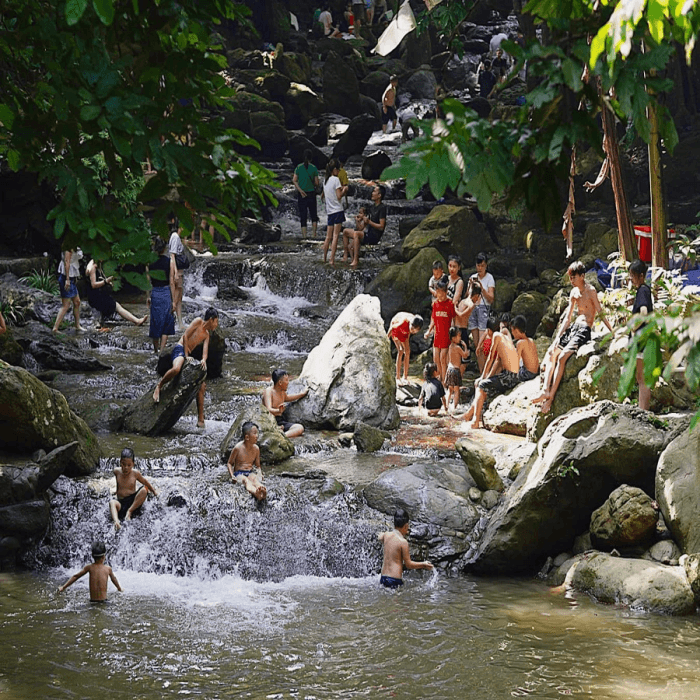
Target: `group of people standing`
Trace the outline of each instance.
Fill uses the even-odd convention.
[[[355,217],[354,225],[344,227],[349,193],[349,180],[344,167],[345,157],[331,158],[327,164],[323,186],[321,186],[319,171],[311,161],[314,155],[308,149],[304,153],[304,161],[295,168],[293,182],[296,189],[302,236],[307,237],[309,217],[312,224],[312,237],[316,236],[319,219],[316,196],[320,194],[325,204],[327,223],[326,234],[323,245],[323,262],[335,267],[335,258],[342,231],[343,251],[342,263],[350,262],[351,269],[358,268],[360,248],[363,244],[376,245],[380,241],[386,227],[386,207],[383,203],[386,191],[383,185],[374,185],[371,196],[371,205],[367,207],[363,206]]]

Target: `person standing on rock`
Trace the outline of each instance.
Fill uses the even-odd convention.
[[[638,314],[645,316],[653,311],[653,296],[650,288],[646,283],[647,266],[642,260],[635,260],[630,265],[629,270],[630,282],[636,290],[635,299],[630,301],[632,305],[632,314]],[[651,398],[651,389],[645,384],[643,352],[639,352],[636,357],[636,375],[639,391],[639,407],[644,410],[649,410]],[[641,323],[636,329],[635,333],[640,333],[645,324]]]
[[[76,283],[80,274],[79,263],[83,256],[82,252],[79,248],[74,250],[66,250],[61,257],[58,268],[58,282],[62,305],[52,329],[54,333],[58,332],[61,324],[72,303],[73,308],[75,330],[82,333],[86,330],[80,326],[80,299]]]
[[[311,163],[312,153],[311,149],[305,149],[304,154],[304,162],[298,165],[294,171],[293,182],[297,191],[298,205],[301,227],[302,237],[307,238],[307,222],[309,215],[312,222],[312,237],[316,238],[318,221],[316,191],[319,186],[319,172],[315,165]]]
[[[392,122],[392,129],[395,129],[397,124],[397,114],[395,106],[396,100],[396,89],[398,85],[398,79],[396,75],[391,75],[389,84],[382,95],[382,112],[381,116],[383,133],[386,133],[389,122]]]
[[[192,351],[199,345],[203,343],[202,359],[200,363],[203,369],[206,370],[206,366],[211,333],[218,327],[219,321],[218,311],[214,307],[210,307],[205,311],[204,319],[197,317],[193,320],[172,351],[172,366],[160,380],[153,393],[153,401],[158,404],[160,400],[160,393],[164,385],[176,377],[181,371],[185,363],[190,357]],[[205,428],[204,413],[204,399],[207,382],[203,382],[197,394],[198,428]]]
[[[339,165],[335,159],[331,159],[326,169],[326,178],[323,189],[327,218],[327,232],[323,247],[323,263],[327,262],[329,248],[330,246],[330,265],[335,268],[335,257],[339,238],[345,217],[345,213],[341,201],[343,196],[347,193],[348,187],[343,187],[338,177]]]
[[[396,589],[403,585],[403,573],[404,567],[409,570],[422,569],[431,570],[435,567],[428,561],[415,562],[411,559],[408,544],[406,538],[410,530],[409,517],[407,512],[399,507],[394,514],[394,530],[380,533],[377,537],[383,545],[383,561],[380,580],[381,585],[390,589]]]
[[[352,241],[352,257],[351,268],[356,269],[359,263],[359,252],[361,244],[375,245],[379,243],[386,227],[387,209],[383,202],[385,194],[385,189],[383,185],[376,185],[373,189],[371,197],[372,203],[369,209],[369,217],[364,219],[367,227],[363,230],[354,230],[349,228],[343,229],[343,241],[344,255],[342,261],[346,263],[350,252],[350,241]]]
[[[171,234],[168,245],[168,251],[176,270],[174,281],[174,288],[173,301],[176,317],[176,330],[180,331],[183,329],[182,312],[182,303],[184,292],[184,271],[189,265],[189,260],[186,255],[185,251],[185,247],[182,241],[179,229],[175,229]]]
[[[476,258],[476,268],[477,272],[470,277],[469,284],[479,284],[481,288],[481,298],[476,308],[469,319],[468,328],[471,332],[474,343],[479,371],[483,370],[486,360],[486,355],[483,350],[483,342],[485,338],[490,309],[495,297],[495,281],[493,277],[487,270],[487,257],[485,253],[479,253]],[[466,293],[471,296],[469,288]]]
[[[277,369],[272,372],[273,386],[265,388],[262,397],[263,404],[274,417],[277,424],[288,438],[293,438],[301,436],[304,431],[304,425],[292,423],[284,420],[283,415],[288,403],[298,400],[306,396],[309,390],[308,388],[298,394],[288,395],[287,390],[289,386],[290,379],[287,371],[282,369]]]
[[[173,302],[175,287],[176,268],[171,257],[167,254],[165,241],[161,238],[157,237],[154,244],[154,248],[159,257],[156,262],[147,267],[146,272],[153,288],[148,292],[147,301],[150,312],[150,321],[149,336],[152,340],[156,355],[164,349],[169,336],[175,333],[174,321],[175,317],[175,306]],[[162,273],[162,277],[152,277],[150,273],[157,271]]]

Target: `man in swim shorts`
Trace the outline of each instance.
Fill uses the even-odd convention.
[[[120,521],[128,521],[136,510],[140,508],[146,500],[149,491],[156,497],[157,492],[147,479],[138,471],[134,469],[134,451],[130,448],[124,448],[121,454],[120,466],[114,470],[117,486],[116,499],[110,500],[110,511],[116,530],[121,528]],[[137,490],[136,486],[138,481],[141,485]]]
[[[410,569],[422,569],[433,570],[433,566],[429,561],[415,562],[411,560],[408,544],[406,537],[410,530],[408,513],[403,508],[398,508],[394,514],[394,530],[378,534],[378,539],[383,543],[384,555],[380,580],[380,584],[391,589],[395,589],[403,585],[403,568]]]
[[[391,75],[389,84],[382,95],[382,109],[381,113],[382,131],[386,133],[389,122],[392,122],[392,128],[395,129],[397,124],[397,114],[395,106],[396,102],[396,89],[398,85],[398,77],[395,75]]]

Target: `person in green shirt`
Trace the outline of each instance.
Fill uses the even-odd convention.
[[[319,185],[319,176],[318,169],[311,163],[312,153],[310,149],[304,150],[304,162],[298,165],[294,171],[293,180],[294,185],[297,191],[298,199],[298,205],[301,224],[302,237],[307,237],[307,222],[309,214],[312,222],[312,237],[316,238],[318,221],[316,190]]]

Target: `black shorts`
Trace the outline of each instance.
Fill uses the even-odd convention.
[[[384,110],[383,105],[381,111],[382,124],[387,124],[391,121],[397,121],[397,114],[394,106],[390,106],[386,107],[386,113]]]
[[[500,395],[514,388],[520,382],[518,374],[508,371],[504,371],[496,375],[483,380],[479,383],[478,388],[486,392],[487,396],[490,398]]]
[[[358,19],[362,22],[366,21],[365,4],[363,0],[363,2],[358,3],[352,2],[352,8],[354,19]]]
[[[383,234],[370,226],[366,231],[362,241],[363,244],[371,245],[375,245],[379,243],[382,235]]]
[[[282,428],[283,432],[287,432],[295,423],[285,421],[281,416],[275,416],[275,420],[278,426]]]
[[[574,352],[591,340],[591,331],[590,327],[584,324],[579,323],[569,327],[559,339],[558,345],[564,352]]]

